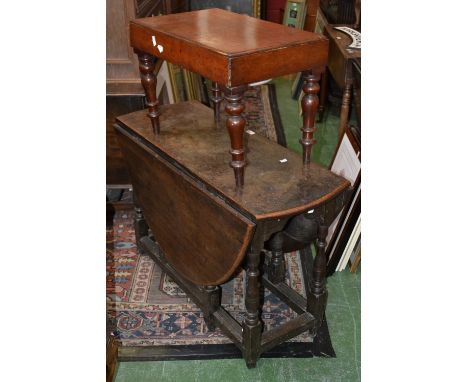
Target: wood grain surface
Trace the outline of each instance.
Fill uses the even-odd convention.
[[[203,10],[135,20],[130,23],[130,39],[132,47],[186,68],[222,85],[232,87],[313,68],[318,72],[324,71],[327,59],[328,41],[323,36],[219,9]]]
[[[122,129],[137,137],[146,145],[171,158],[185,168],[193,178],[197,178],[224,198],[231,204],[255,220],[280,218],[307,211],[331,199],[349,186],[349,182],[343,178],[334,174],[324,167],[314,163],[303,165],[301,156],[290,150],[257,134],[244,134],[244,145],[246,149],[248,164],[245,169],[245,183],[241,190],[237,189],[229,163],[231,158],[228,150],[230,146],[229,137],[224,129],[216,129],[212,110],[196,101],[161,106],[161,132],[158,137],[153,134],[150,120],[146,116],[146,111],[140,111],[118,117],[117,120]]]
[[[199,285],[218,285],[226,281],[234,272],[242,260],[253,233],[254,224],[243,216],[225,204],[222,199],[205,192],[200,185],[181,173],[178,169],[160,158],[157,154],[140,144],[138,138],[130,136],[121,128],[117,128],[117,135],[128,165],[134,189],[138,191],[138,201],[142,208],[146,220],[168,260],[182,276]]]

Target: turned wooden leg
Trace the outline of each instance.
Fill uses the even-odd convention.
[[[247,283],[245,299],[246,315],[243,324],[244,359],[248,368],[252,368],[256,366],[256,362],[259,356],[260,345],[261,343],[262,325],[260,319],[260,273],[259,269],[260,255],[261,247],[253,247],[247,256],[247,272],[246,270]]]
[[[159,110],[159,104],[156,92],[156,84],[157,80],[154,72],[157,58],[153,56],[142,52],[137,52],[139,61],[140,76],[142,85],[145,91],[146,99],[146,105],[148,108],[148,116],[151,121],[154,133],[158,135],[160,131],[159,118],[160,113]]]
[[[203,309],[204,319],[209,331],[215,331],[216,327],[214,319],[212,315],[219,307],[221,303],[221,291],[219,286],[204,286],[203,289],[208,296],[208,306]]]
[[[276,284],[285,281],[285,266],[284,253],[282,250],[283,241],[282,234],[278,232],[273,238],[271,242],[271,259],[268,268],[268,278],[271,282]]]
[[[315,125],[315,121],[316,113],[319,101],[317,94],[319,91],[320,87],[318,83],[320,76],[310,71],[305,71],[305,81],[303,87],[304,95],[301,102],[303,117],[302,137],[299,141],[303,148],[303,163],[305,164],[310,163],[311,151],[312,147],[317,141],[313,139],[313,135],[316,130]]]
[[[324,114],[326,106],[328,95],[328,69],[326,69],[321,78],[320,85],[319,103],[318,112],[318,120],[319,122],[323,121]]]
[[[351,99],[352,81],[351,79],[346,79],[345,87],[343,91],[343,95],[341,109],[340,113],[339,132],[339,140],[344,135],[346,126],[347,126],[349,118],[350,106]]]
[[[307,297],[307,311],[313,315],[318,321],[316,329],[320,328],[322,323],[326,305],[328,293],[326,289],[326,265],[327,263],[325,251],[326,245],[326,238],[328,231],[328,226],[323,225],[319,225],[317,243],[317,253],[313,263],[312,273],[311,292]],[[315,335],[316,331],[311,334]]]
[[[211,92],[212,94],[211,99],[213,103],[214,107],[214,117],[215,123],[217,128],[219,128],[220,122],[220,108],[222,99],[221,92],[219,85],[216,81],[212,83]]]
[[[243,143],[244,130],[246,122],[244,117],[242,115],[244,108],[242,101],[243,94],[246,88],[245,86],[238,86],[240,87],[226,88],[224,92],[224,97],[226,101],[225,111],[229,116],[226,123],[230,138],[231,144],[231,149],[230,151],[232,158],[230,165],[234,170],[235,179],[237,188],[243,186],[244,182],[244,169],[246,165],[244,154],[244,141]]]
[[[149,228],[144,217],[143,212],[137,201],[135,190],[133,192],[133,199],[135,215],[134,219],[135,239],[138,251],[141,253],[142,251],[140,241],[141,237],[149,235]]]

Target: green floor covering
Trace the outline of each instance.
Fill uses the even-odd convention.
[[[196,381],[266,381],[271,382],[316,381],[345,382],[360,381],[360,271],[356,274],[351,274],[348,269],[334,275],[328,279],[329,296],[327,310],[327,318],[331,337],[337,358],[315,358],[259,359],[256,369],[247,369],[243,360],[177,361],[143,362],[123,362],[119,364],[115,382],[144,382],[169,381],[173,382]],[[301,147],[298,141],[300,134],[301,118],[298,113],[298,103],[290,98],[291,78],[276,78],[275,81],[281,116],[285,131],[288,145],[294,151],[301,152]],[[313,149],[312,159],[316,162],[328,166],[335,148],[337,138],[338,114],[332,110],[325,114],[324,122],[317,125],[316,138],[318,142]]]

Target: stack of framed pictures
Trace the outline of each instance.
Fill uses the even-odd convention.
[[[347,127],[333,159],[330,169],[335,173],[342,176],[351,182],[351,191],[349,201],[335,220],[330,226],[327,238],[327,247],[326,251],[328,260],[327,267],[327,274],[330,275],[336,271],[343,270],[351,259],[351,266],[356,261],[360,261],[360,223],[361,201],[361,160],[360,144],[350,128]]]
[[[174,103],[186,101],[197,100],[209,106],[209,97],[206,79],[196,73],[191,72],[179,66],[168,63],[168,69],[170,81],[174,97]]]
[[[157,65],[156,69],[157,73],[156,89],[156,93],[160,103],[165,104],[171,104],[175,102],[174,94],[172,84],[170,78],[168,67],[168,63],[163,60],[161,65]]]
[[[360,249],[361,227],[361,216],[359,215],[358,219],[349,238],[345,248],[335,271],[341,271],[345,269],[348,263],[350,263],[352,272],[355,271],[360,260]]]

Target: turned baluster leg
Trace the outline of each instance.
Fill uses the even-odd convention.
[[[352,80],[349,75],[345,83],[345,87],[343,91],[342,105],[341,106],[339,126],[339,140],[344,135],[346,126],[347,126],[349,118],[350,107],[351,97],[352,84]]]
[[[231,148],[230,152],[232,156],[230,166],[234,169],[234,173],[237,187],[243,186],[244,182],[244,169],[246,165],[244,154],[244,144],[243,140],[246,121],[242,114],[244,107],[242,100],[243,94],[245,90],[245,86],[238,86],[240,87],[226,88],[224,92],[224,97],[226,101],[225,111],[229,116],[226,123],[230,138],[231,144]]]
[[[219,286],[204,286],[203,288],[208,298],[207,297],[208,305],[203,309],[204,319],[209,331],[214,331],[216,327],[214,319],[212,315],[219,307],[221,303],[221,291]]]
[[[326,287],[326,268],[327,262],[325,250],[326,246],[326,238],[328,231],[328,226],[323,225],[319,225],[317,243],[317,252],[313,264],[312,275],[311,292],[307,297],[307,311],[311,313],[318,321],[316,328],[316,331],[321,325],[323,320],[328,294]],[[311,333],[315,336],[316,332]]]
[[[212,94],[211,99],[213,103],[214,107],[214,117],[215,123],[217,128],[219,128],[220,122],[220,108],[222,99],[221,92],[219,85],[216,81],[212,83],[211,92]]]
[[[146,99],[146,105],[148,108],[148,114],[147,114],[151,121],[154,133],[158,135],[160,131],[159,116],[160,115],[159,108],[159,104],[156,93],[156,84],[157,80],[154,73],[156,62],[156,57],[142,52],[138,52],[140,76],[142,85],[145,91]]]
[[[268,268],[268,278],[271,282],[276,283],[284,282],[285,278],[285,267],[284,252],[282,251],[283,239],[282,234],[278,232],[273,238],[271,242],[271,259]]]
[[[315,118],[317,109],[319,102],[317,94],[319,91],[320,87],[318,83],[320,76],[311,71],[305,71],[305,81],[303,87],[304,95],[301,101],[301,103],[303,118],[302,137],[299,141],[303,148],[303,163],[305,164],[310,162],[311,152],[312,147],[317,141],[313,139],[313,135],[316,130],[315,125]]]
[[[251,368],[255,367],[258,356],[259,358],[262,330],[262,325],[260,319],[260,272],[259,268],[260,258],[260,254],[262,245],[252,245],[251,251],[247,254],[247,267],[246,274],[247,282],[245,299],[246,315],[243,324],[243,331],[244,357],[247,367]]]

